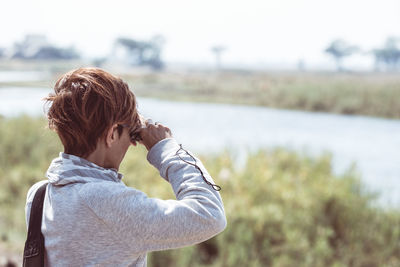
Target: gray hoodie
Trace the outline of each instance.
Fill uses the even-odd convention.
[[[227,225],[222,201],[219,193],[214,190],[203,179],[199,171],[193,166],[181,160],[176,154],[180,147],[174,139],[170,138],[158,142],[148,153],[147,158],[150,163],[159,170],[161,176],[170,183],[177,200],[163,200],[149,197],[141,191],[128,187],[121,181],[122,175],[114,169],[106,169],[77,156],[61,153],[59,157],[53,160],[47,172],[49,183],[45,197],[42,222],[42,232],[45,238],[45,266],[146,266],[147,252],[159,250],[171,249],[195,244],[204,241],[221,232]],[[41,181],[32,186],[27,195],[26,212],[26,222],[29,222],[30,210],[35,192],[45,181]],[[196,159],[207,181],[214,182],[200,161]],[[180,156],[187,161],[192,161],[189,155],[181,150]]]

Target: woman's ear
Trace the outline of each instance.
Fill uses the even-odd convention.
[[[114,142],[115,141],[116,141],[118,136],[116,129],[117,131],[118,126],[119,125],[115,124],[113,126],[108,129],[106,136],[106,145],[107,147],[111,147]]]

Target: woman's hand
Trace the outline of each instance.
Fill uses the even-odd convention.
[[[157,143],[162,140],[167,138],[171,138],[172,136],[171,130],[167,127],[161,124],[157,123],[157,122],[153,124],[151,120],[147,120],[145,123],[146,127],[141,129],[140,132],[141,139],[143,139],[139,142],[144,145],[148,151]]]

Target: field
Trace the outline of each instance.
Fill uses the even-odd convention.
[[[400,118],[400,105],[396,102],[400,97],[400,77],[396,74],[386,74],[306,73],[293,73],[289,72],[281,73],[273,72],[269,73],[257,72],[230,72],[219,72],[155,73],[137,76],[131,75],[122,76],[132,85],[133,90],[139,95],[174,100],[182,100],[253,105],[284,109],[302,110],[343,114],[353,114],[391,118]]]
[[[333,175],[330,155],[326,154],[317,158],[281,149],[267,150],[261,149],[257,152],[249,154],[244,168],[236,168],[232,154],[226,152],[200,156],[210,173],[222,188],[221,193],[224,201],[228,222],[226,230],[217,237],[196,246],[172,251],[149,253],[149,266],[332,266],[400,266],[400,211],[383,208],[375,205],[376,195],[364,189],[356,170],[350,168],[340,175]],[[24,117],[10,119],[0,118],[0,251],[0,265],[2,257],[17,258],[21,255],[26,234],[24,214],[24,206],[27,189],[36,181],[44,179],[44,174],[52,158],[56,157],[62,149],[56,135],[45,128],[46,123],[44,119]],[[127,185],[143,191],[152,197],[173,198],[172,191],[166,182],[159,178],[157,172],[145,159],[146,153],[144,148],[131,147],[121,167],[121,171],[125,176],[124,180]]]
[[[139,69],[116,69],[104,67],[114,74],[119,74],[128,83],[137,96],[141,96],[183,101],[194,101],[253,105],[284,109],[301,110],[342,114],[371,116],[400,119],[400,106],[397,101],[400,97],[400,76],[396,73],[355,73],[311,72],[287,72],[230,70],[218,71],[220,72],[195,69],[191,70],[167,70],[163,72],[152,72]],[[0,70],[41,70],[50,72],[52,77],[47,80],[31,82],[0,82],[0,87],[11,86],[53,87],[56,80],[62,73],[79,66],[87,66],[91,64],[80,62],[4,62],[0,61]]]

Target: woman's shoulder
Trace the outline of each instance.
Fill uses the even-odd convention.
[[[26,202],[28,203],[33,202],[33,199],[37,190],[44,184],[48,182],[47,178],[46,180],[42,180],[38,182],[37,182],[33,185],[32,185],[28,191],[27,196]]]

